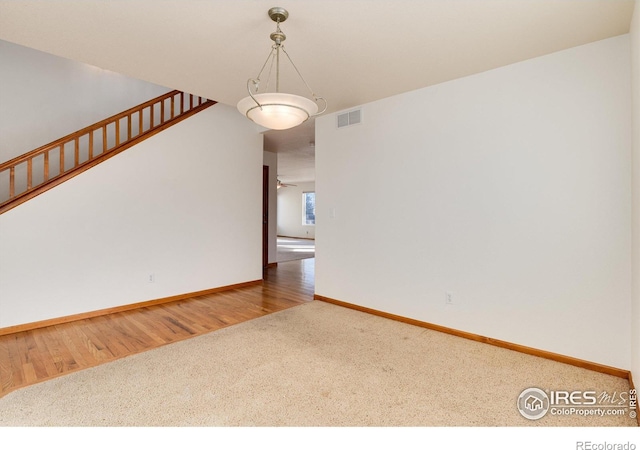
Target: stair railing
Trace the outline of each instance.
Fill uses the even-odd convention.
[[[175,90],[165,94],[89,126],[43,146],[0,164],[0,214],[5,212],[88,169],[178,122],[216,103],[205,98]]]

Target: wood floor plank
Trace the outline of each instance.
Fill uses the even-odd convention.
[[[171,315],[171,317],[181,324],[182,327],[189,330],[189,334],[200,334],[208,332],[208,328],[199,324],[205,319],[198,313],[197,308],[190,308],[183,302],[179,302],[174,306],[169,307],[166,305],[160,305],[165,312]]]
[[[103,338],[100,334],[99,329],[95,330],[94,324],[89,320],[83,320],[82,331],[87,338],[87,342],[91,351],[93,348],[93,352],[97,360],[105,362],[111,360],[114,356],[103,342]]]
[[[73,342],[74,354],[78,355],[77,360],[86,365],[90,366],[99,362],[103,359],[100,355],[100,351],[98,349],[89,338],[84,331],[86,327],[86,322],[83,320],[77,323],[71,324],[64,324],[61,328],[57,328],[66,334],[68,339]]]
[[[14,337],[11,341],[9,346],[8,361],[10,367],[11,379],[9,385],[12,388],[20,387],[22,385],[26,385],[23,375],[22,370],[22,359],[20,355],[19,345],[20,341],[19,337]]]
[[[36,374],[34,367],[32,363],[25,363],[27,364],[23,364],[22,369],[24,376],[25,383],[32,384],[38,381],[38,377]]]
[[[123,315],[120,313],[109,315],[109,327],[118,342],[129,352],[135,353],[139,351],[146,350],[150,344],[149,338],[137,328],[129,323],[128,318],[131,315]]]
[[[40,351],[37,343],[32,332],[26,332],[25,337],[29,350],[29,358],[31,362],[35,375],[37,379],[46,379],[48,375],[45,365],[40,356]]]
[[[314,259],[282,263],[265,271],[263,284],[246,287],[138,309],[0,336],[0,397],[13,390],[154,348],[197,336],[314,300]]]
[[[137,315],[132,315],[131,317],[127,318],[140,329],[142,333],[149,337],[151,341],[150,347],[152,348],[163,345],[167,342],[159,336],[155,331],[153,322],[149,323],[147,318],[142,314]]]
[[[57,376],[58,374],[54,359],[54,355],[50,350],[48,337],[52,331],[45,329],[42,330],[33,330],[32,332],[33,338],[37,345],[37,358],[45,369],[46,375],[44,373],[43,380]],[[22,333],[17,333],[16,338],[17,340],[26,338]],[[29,333],[28,331],[23,333]]]
[[[76,365],[83,367],[90,363],[86,358],[91,355],[86,348],[82,348],[84,344],[82,341],[77,341],[74,336],[74,332],[71,332],[72,327],[67,327],[63,325],[55,327],[60,336],[60,341],[64,346],[68,355],[68,358],[72,359]]]
[[[54,361],[59,374],[75,370],[79,366],[71,353],[64,339],[63,334],[59,331],[57,326],[53,326],[51,332],[49,341],[50,343],[49,348],[54,357]]]
[[[103,346],[102,350],[105,355],[109,356],[109,359],[121,357],[121,355],[125,355],[131,353],[131,351],[127,346],[122,343],[121,337],[117,331],[113,328],[111,315],[97,317],[98,321],[90,320],[88,323],[88,327],[93,333],[94,342],[100,340]]]
[[[4,391],[8,391],[12,386],[12,370],[9,347],[11,343],[9,340],[4,340],[0,342],[0,392]]]

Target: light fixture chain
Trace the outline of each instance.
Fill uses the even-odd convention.
[[[264,63],[258,75],[254,80],[258,81],[259,83],[260,79],[260,78],[266,66],[270,59],[272,59],[274,48],[272,48],[272,49]]]
[[[268,73],[266,84],[265,91],[268,91],[270,87],[270,83],[271,75],[273,72],[273,67],[275,58],[274,51],[275,50],[275,46],[274,46],[270,54],[270,61],[271,61]]]
[[[301,79],[306,86],[309,91],[314,98],[318,98],[314,92],[301,74],[297,67],[293,62],[288,53],[284,47],[285,46],[281,46],[283,51]]]
[[[281,45],[276,45],[276,92],[279,92],[279,83],[280,63],[280,49]]]

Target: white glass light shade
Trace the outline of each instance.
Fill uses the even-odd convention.
[[[260,103],[259,107],[251,96],[241,99],[237,106],[238,110],[252,121],[266,128],[277,130],[282,130],[291,128],[299,125],[305,121],[311,116],[316,114],[318,110],[317,104],[311,100],[307,98],[291,94],[281,93],[263,93],[252,96]]]

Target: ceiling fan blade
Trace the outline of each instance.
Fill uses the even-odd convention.
[[[277,184],[278,188],[283,187],[297,186],[298,185],[289,184],[281,182],[279,178],[277,180]]]

